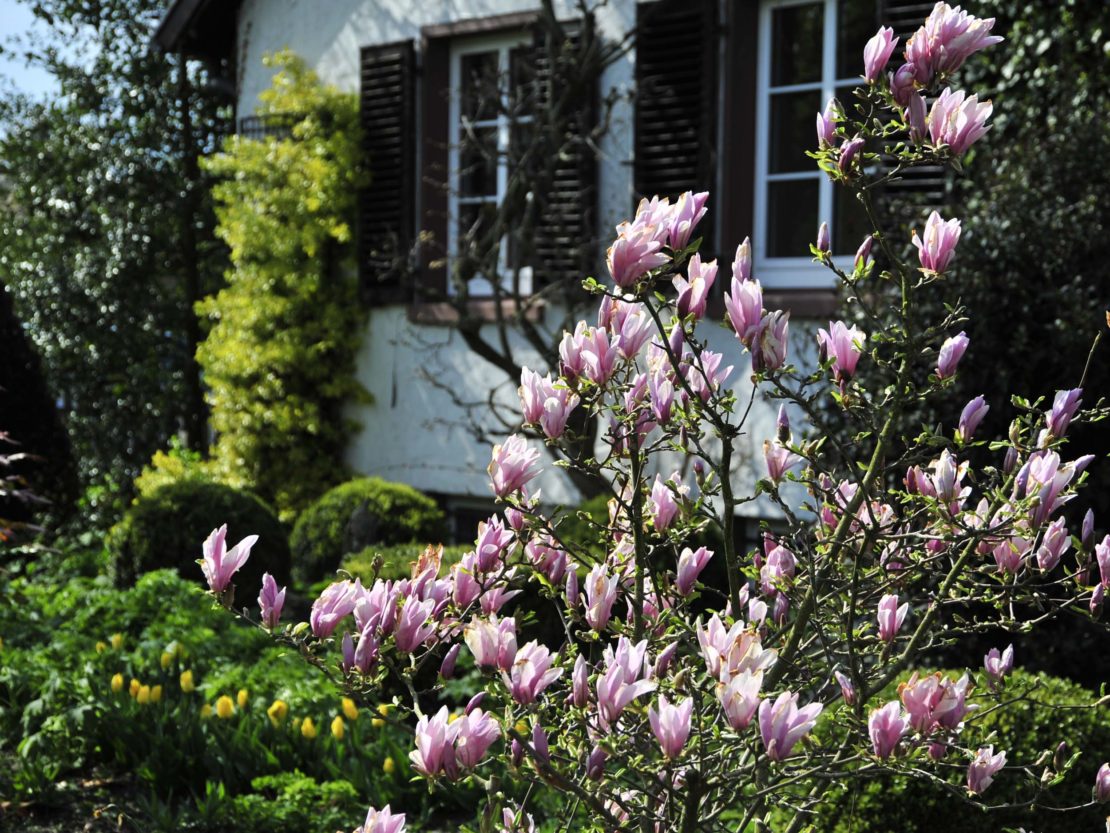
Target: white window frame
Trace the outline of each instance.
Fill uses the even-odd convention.
[[[835,286],[836,278],[830,271],[813,263],[811,255],[804,252],[795,257],[768,257],[769,186],[772,182],[792,180],[818,180],[818,225],[826,220],[833,232],[834,185],[814,161],[812,171],[778,173],[772,174],[769,169],[771,127],[770,118],[772,93],[821,91],[820,108],[835,94],[838,88],[850,83],[861,83],[860,77],[836,78],[838,17],[838,0],[762,0],[759,11],[757,85],[757,124],[753,258],[755,273],[764,286],[784,288],[823,288]],[[813,82],[772,87],[770,82],[772,66],[772,15],[775,10],[793,6],[815,5],[824,4],[821,80]],[[817,226],[812,229],[812,239],[816,241]]]
[[[509,78],[511,50],[531,42],[527,32],[515,31],[458,40],[451,43],[449,59],[449,82],[450,86],[448,138],[449,143],[448,224],[447,239],[448,293],[453,296],[457,291],[452,275],[459,243],[458,224],[460,206],[468,203],[468,199],[460,196],[460,145],[463,134],[462,123],[462,60],[463,56],[496,51],[498,55],[498,73],[500,78]],[[495,118],[475,122],[475,126],[484,128],[497,127],[497,155],[496,202],[500,204],[507,188],[509,173],[508,155],[513,125],[530,123],[532,116],[519,117],[514,120],[509,119],[510,91],[507,84],[500,92],[502,99]],[[468,292],[471,297],[492,297],[494,287],[486,277],[476,276],[469,281]],[[532,267],[519,267],[519,291],[526,295],[532,293]],[[503,240],[500,247],[498,269],[502,277],[509,275],[508,240]],[[474,198],[473,202],[484,202]]]

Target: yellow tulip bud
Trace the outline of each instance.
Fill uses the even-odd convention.
[[[116,673],[111,679],[111,689],[113,693],[118,693],[122,690],[124,681],[123,675],[120,673]]]
[[[138,690],[136,697],[137,702],[141,705],[149,704],[151,697],[151,688],[147,685],[142,685]]]
[[[97,654],[102,654],[106,651],[108,647],[106,643],[102,641],[98,641],[95,645],[95,650]]]
[[[371,721],[371,726],[374,728],[380,728],[384,726],[385,721],[380,718],[373,718]]]
[[[110,643],[113,650],[118,650],[122,647],[123,641],[123,636],[119,633],[114,633],[110,638]]]
[[[240,689],[237,694],[237,703],[241,709],[245,709],[249,701],[249,693],[247,689]]]
[[[170,653],[165,651],[161,653],[160,662],[162,669],[167,669],[173,660],[173,655]]]
[[[280,699],[274,701],[271,706],[267,709],[267,714],[271,722],[275,726],[281,725],[288,713],[288,707],[286,703]]]
[[[337,714],[331,723],[331,732],[334,738],[341,741],[343,739],[345,732],[345,723],[342,717]]]
[[[456,721],[460,718],[460,714],[453,712],[448,715],[448,723],[450,724]]]
[[[217,699],[215,708],[217,716],[222,719],[229,719],[234,713],[234,704],[231,698],[226,695],[222,695]]]
[[[210,718],[213,712],[211,705],[206,703],[202,707],[200,711],[200,716],[203,718]]]
[[[392,774],[395,770],[396,766],[394,761],[392,757],[386,757],[383,762],[382,769],[387,774]]]
[[[351,698],[344,697],[342,700],[342,709],[344,714],[349,720],[353,721],[357,720],[359,712],[357,706]]]
[[[303,737],[310,740],[315,739],[317,735],[317,730],[311,717],[305,717],[301,724],[300,730]]]
[[[392,705],[383,703],[377,706],[377,710],[379,714],[383,717],[388,717],[392,709]]]
[[[187,693],[192,693],[195,689],[195,683],[193,670],[189,669],[182,672],[179,679],[182,692]]]
[[[141,686],[140,681],[132,677],[129,684],[129,693],[132,698],[136,697]]]
[[[526,723],[522,721],[518,721],[515,725],[515,731],[519,734],[523,736],[528,736],[530,733],[529,729]]]
[[[162,695],[163,689],[162,685],[155,685],[150,691],[150,700],[152,703],[156,703],[160,702]]]

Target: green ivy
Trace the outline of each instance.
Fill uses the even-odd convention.
[[[265,57],[265,64],[277,70],[271,87],[261,95],[260,117],[296,117],[289,136],[252,139],[234,135],[225,141],[222,152],[202,161],[205,169],[221,179],[212,192],[217,203],[218,235],[229,245],[232,267],[227,274],[227,287],[198,304],[198,311],[211,328],[197,355],[207,382],[212,427],[217,434],[209,462],[215,477],[229,485],[250,488],[275,506],[285,522],[332,485],[344,479],[342,454],[354,425],[341,414],[344,403],[367,396],[354,377],[356,353],[364,326],[349,245],[357,190],[360,184],[357,99],[324,84],[292,53],[285,51]]]

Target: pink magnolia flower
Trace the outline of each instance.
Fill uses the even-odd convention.
[[[212,592],[218,596],[224,593],[231,581],[232,576],[245,564],[250,555],[251,549],[258,539],[257,535],[247,536],[230,550],[226,549],[227,524],[225,524],[211,532],[202,545],[203,560],[201,565],[202,570]]]
[[[310,623],[313,634],[319,638],[330,637],[342,619],[353,611],[363,592],[360,580],[356,579],[353,583],[348,580],[335,582],[328,586],[314,602],[310,612]]]
[[[581,351],[582,359],[585,365],[584,374],[589,380],[599,385],[604,385],[612,376],[621,353],[616,344],[610,342],[608,331],[603,328],[591,328],[586,332]]]
[[[907,106],[915,89],[915,69],[913,65],[908,63],[900,66],[895,72],[890,75],[890,89],[896,103],[903,107]]]
[[[777,370],[782,367],[786,360],[788,345],[788,326],[790,313],[779,310],[767,313],[760,321],[758,330],[751,346],[753,371],[757,372]]]
[[[482,588],[475,577],[478,573],[478,558],[476,552],[472,551],[463,555],[458,563],[452,566],[450,574],[452,585],[452,597],[457,608],[464,609],[470,606],[481,596]]]
[[[872,261],[871,255],[874,239],[873,235],[868,235],[862,241],[855,254],[853,263],[855,269],[862,272],[866,272],[870,266]]]
[[[674,277],[673,284],[677,292],[676,306],[679,316],[684,318],[688,315],[693,315],[695,319],[700,319],[705,313],[709,293],[717,277],[718,268],[716,259],[703,264],[700,254],[696,253],[690,258],[687,268],[687,277],[683,278],[680,274]]]
[[[461,719],[451,724],[447,707],[443,706],[432,718],[424,716],[419,719],[415,731],[415,741],[416,749],[409,753],[409,757],[416,771],[430,778],[435,778],[442,774],[451,780],[459,773],[455,758],[454,743],[460,727]]]
[[[723,354],[706,349],[699,354],[697,362],[693,361],[693,353],[687,353],[683,361],[684,376],[688,385],[699,397],[704,402],[708,402],[714,392],[728,379],[733,369],[732,365],[721,368]]]
[[[704,629],[699,619],[696,625],[698,641],[710,676],[719,679],[729,678],[746,670],[759,671],[768,668],[776,659],[776,652],[771,649],[763,649],[758,632],[746,626],[743,621],[737,621],[727,631],[719,617],[715,612]]]
[[[632,647],[625,637],[621,637],[616,652],[607,649],[606,655],[608,662],[606,670],[598,679],[596,685],[599,718],[603,727],[612,726],[619,718],[624,709],[635,699],[656,689],[657,683],[643,677],[646,673],[646,640]]]
[[[936,372],[939,379],[949,378],[955,374],[957,367],[967,348],[970,340],[965,332],[960,333],[945,340],[942,345],[938,354],[937,367]]]
[[[854,685],[849,677],[841,671],[835,671],[834,675],[840,687],[843,699],[849,705],[854,705],[857,698],[857,693]]]
[[[503,672],[502,677],[514,700],[523,705],[533,703],[548,686],[562,675],[564,668],[551,668],[552,659],[549,649],[534,640],[519,649],[509,672]]]
[[[991,785],[997,772],[1002,769],[1006,762],[1006,755],[1005,751],[994,754],[993,745],[984,748],[980,748],[968,767],[967,778],[968,793],[980,795]]]
[[[927,118],[929,134],[934,145],[947,145],[955,156],[959,156],[966,152],[970,146],[987,132],[986,122],[993,110],[993,104],[989,101],[980,102],[975,94],[965,98],[965,93],[961,91],[954,93],[947,87],[935,101]]]
[[[886,66],[899,40],[894,34],[893,30],[888,27],[882,27],[867,43],[864,50],[865,71],[864,76],[865,80],[872,83],[878,79]]]
[[[619,588],[619,577],[610,575],[607,571],[604,564],[599,563],[592,568],[585,580],[586,608],[585,617],[589,625],[598,632],[603,631],[610,619],[613,605],[616,599]]]
[[[1071,547],[1071,540],[1063,517],[1051,522],[1045,531],[1042,543],[1037,552],[1037,559],[1038,565],[1042,572],[1049,572],[1058,564],[1062,556]]]
[[[526,424],[539,424],[546,436],[555,439],[563,434],[569,416],[580,402],[579,397],[563,384],[552,381],[549,373],[545,379],[527,368],[522,368],[522,383],[518,391],[521,400],[523,417]]]
[[[381,637],[375,626],[375,622],[371,621],[359,633],[357,648],[350,632],[345,633],[341,645],[343,659],[342,667],[345,672],[357,671],[362,674],[370,673],[376,662],[380,651]]]
[[[678,513],[680,507],[670,483],[677,482],[682,475],[675,471],[667,481],[663,481],[661,477],[657,474],[652,488],[648,506],[652,519],[654,528],[658,532],[663,532],[669,527]]]
[[[481,572],[492,572],[502,568],[504,557],[513,544],[514,536],[510,529],[506,529],[501,520],[496,515],[478,524],[478,536],[475,549],[477,569]]]
[[[725,293],[724,300],[729,320],[739,340],[746,346],[751,348],[759,332],[763,314],[762,304],[763,298],[761,285],[758,281],[748,280],[741,281],[733,277],[731,284],[731,293]]]
[[[1110,801],[1110,763],[1103,763],[1097,773],[1093,793],[1093,797],[1096,802],[1103,803]]]
[[[812,703],[799,710],[797,706],[798,694],[784,691],[773,703],[769,700],[764,700],[760,705],[758,711],[760,733],[768,755],[774,761],[781,761],[788,757],[796,743],[813,728],[824,707],[819,703]]]
[[[580,654],[576,659],[572,674],[572,691],[571,700],[575,706],[581,708],[586,706],[589,700],[589,691],[588,684],[589,668],[584,656]]]
[[[501,737],[501,729],[494,717],[478,708],[474,708],[450,725],[455,729],[454,746],[455,759],[460,768],[469,769],[476,767],[493,743]]]
[[[463,630],[464,640],[471,651],[479,668],[498,668],[503,671],[508,671],[514,663],[517,651],[515,618],[510,617],[499,620],[496,616],[491,616],[486,621],[475,616]]]
[[[405,827],[405,814],[395,814],[391,812],[390,806],[388,803],[380,812],[373,807],[370,807],[363,825],[357,829],[354,833],[404,833]]]
[[[818,329],[818,341],[822,353],[832,360],[835,377],[842,386],[854,376],[863,347],[867,340],[867,335],[855,326],[847,327],[842,321],[830,322],[829,329]]]
[[[717,683],[716,692],[729,725],[735,730],[741,730],[747,727],[755,715],[760,703],[760,691],[763,679],[763,671],[746,670]]]
[[[858,135],[842,142],[839,153],[838,166],[841,172],[847,173],[851,170],[853,163],[860,151],[864,148],[865,140]],[[818,249],[823,252],[829,251],[829,244],[827,224],[824,224],[824,240],[819,232]]]
[[[962,442],[970,442],[980,424],[990,408],[986,401],[984,396],[980,395],[969,401],[962,410],[956,434]]]
[[[839,104],[835,97],[829,99],[823,112],[818,112],[816,119],[816,129],[819,149],[829,148],[836,143],[837,112]]]
[[[654,217],[646,200],[641,202],[637,215],[633,222],[623,222],[616,227],[618,237],[608,249],[606,259],[610,274],[617,286],[628,289],[650,271],[663,265],[669,261],[669,256],[662,251],[670,228],[662,225],[663,221],[669,220],[669,210],[666,216]],[[654,220],[660,224],[652,224]]]
[[[1081,405],[1082,387],[1070,390],[1057,391],[1055,395],[1053,405],[1046,415],[1046,427],[1051,436],[1057,438],[1062,438],[1066,433],[1071,421]]]
[[[1001,654],[997,648],[992,648],[984,658],[984,668],[993,686],[999,685],[1005,677],[1012,672],[1014,660],[1014,653],[1012,643]]]
[[[491,463],[488,469],[491,479],[493,490],[497,497],[503,498],[522,489],[524,485],[536,477],[540,472],[535,466],[540,456],[539,450],[529,448],[524,438],[518,435],[511,435],[504,443],[493,446]]]
[[[706,205],[709,195],[709,191],[696,193],[688,191],[681,195],[672,210],[668,230],[668,244],[671,249],[676,251],[685,248],[689,241],[693,230],[707,212]]]
[[[535,833],[535,824],[533,816],[522,811],[517,812],[505,806],[502,811],[502,827],[499,833]]]
[[[961,233],[961,222],[957,219],[944,221],[937,211],[933,211],[926,222],[923,238],[919,237],[915,229],[912,235],[913,245],[917,248],[922,271],[937,274],[945,272],[952,258]]]
[[[410,653],[426,643],[435,634],[436,628],[434,621],[430,621],[436,603],[431,599],[421,601],[413,597],[408,597],[402,606],[395,634],[396,643],[398,650],[404,653]]]
[[[649,386],[652,415],[659,424],[664,425],[669,422],[671,417],[675,393],[674,385],[669,377],[663,372],[653,372],[649,378]]]
[[[830,251],[831,244],[829,227],[827,222],[822,222],[819,228],[816,240],[816,247],[819,252],[826,253]]]
[[[937,73],[951,73],[958,69],[970,55],[994,44],[1001,42],[1003,38],[989,34],[995,19],[979,19],[963,11],[960,6],[952,7],[944,2],[938,2],[920,29],[910,38],[905,51],[906,60],[913,66],[915,78],[920,84],[928,84]]]
[[[923,733],[931,732],[936,726],[955,730],[970,710],[966,702],[966,696],[971,682],[966,674],[955,682],[939,673],[920,677],[915,673],[907,682],[899,686],[901,702],[909,716],[911,724],[915,729]]]
[[[888,759],[896,749],[901,739],[911,726],[903,713],[900,703],[896,701],[892,701],[871,713],[868,723],[870,737],[874,754],[884,760]]]
[[[1110,535],[1106,535],[1099,544],[1095,545],[1095,554],[1100,574],[1100,584],[1110,588]]]
[[[286,592],[286,587],[279,590],[276,581],[270,573],[264,573],[262,580],[262,586],[258,601],[260,607],[262,624],[269,629],[275,629],[282,613]]]
[[[895,594],[887,594],[881,598],[878,608],[878,619],[880,638],[886,642],[892,642],[901,628],[909,608],[909,603],[904,603],[899,607],[899,597]]]
[[[929,120],[925,98],[919,92],[913,91],[909,93],[904,115],[906,123],[909,129],[911,141],[921,143],[929,133]]]
[[[693,699],[689,697],[679,704],[671,705],[661,693],[658,699],[658,710],[649,706],[648,715],[651,728],[666,758],[673,759],[678,757],[690,733],[693,704]]]
[[[796,567],[796,558],[790,550],[781,544],[774,543],[769,536],[764,538],[764,546],[768,549],[766,560],[760,568],[760,588],[764,594],[769,595],[775,594],[789,589],[794,578]]]
[[[715,553],[703,546],[694,551],[688,547],[684,548],[679,556],[676,584],[679,595],[686,596],[691,593],[698,577]]]
[[[1027,538],[1019,537],[1005,539],[997,545],[991,551],[1000,573],[1015,575],[1020,569],[1023,557],[1029,550],[1031,545]]]
[[[799,463],[802,459],[792,452],[779,439],[763,441],[763,454],[769,477],[773,483],[780,483],[787,471]]]
[[[579,320],[573,333],[565,331],[559,347],[561,372],[565,376],[572,379],[583,375],[585,370],[585,360],[582,352],[585,346],[587,329],[587,323]]]

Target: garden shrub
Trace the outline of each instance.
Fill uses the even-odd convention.
[[[248,562],[236,578],[240,602],[245,603],[257,592],[263,573],[270,572],[281,584],[289,579],[290,555],[286,532],[272,511],[256,495],[220,484],[196,479],[187,479],[162,486],[138,500],[109,534],[108,545],[113,555],[113,572],[117,585],[124,586],[132,584],[139,575],[159,568],[173,568],[186,579],[201,579],[201,568],[195,563],[201,556],[201,545],[212,529],[225,523],[228,527],[228,547],[252,533],[259,536]]]
[[[903,833],[923,833],[940,829],[948,833],[977,833],[985,829],[1023,828],[1041,833],[1059,833],[1100,828],[1106,815],[1095,806],[1078,815],[1032,809],[999,810],[986,815],[936,785],[905,777],[889,777],[837,787],[815,816],[814,829],[827,833],[884,833],[896,829]],[[1016,670],[1009,679],[1002,699],[1009,700],[1017,691],[1029,694],[1006,708],[991,711],[975,721],[977,734],[983,737],[995,732],[995,748],[1005,748],[1012,761],[1031,761],[1046,753],[1051,756],[1062,741],[1068,743],[1066,756],[1081,753],[1073,771],[1053,791],[1050,802],[1056,806],[1076,806],[1091,800],[1091,774],[1097,770],[1110,746],[1110,726],[1103,711],[1089,706],[1096,699],[1088,690],[1063,679]],[[994,803],[1013,798],[1019,777],[1005,770],[996,780]],[[953,783],[963,787],[966,760],[952,752]],[[898,699],[897,682],[875,697],[876,704]],[[1053,768],[1050,756],[1041,767]],[[955,679],[964,672],[944,672]],[[992,705],[989,701],[982,704],[985,712]]]
[[[345,555],[361,551],[372,545],[384,546],[413,543],[424,545],[443,540],[444,515],[434,501],[412,487],[372,477],[355,479],[331,489],[299,516],[290,540],[295,574],[299,580],[310,582],[329,576],[340,566]]]
[[[374,561],[380,555],[382,559],[382,565],[378,577],[387,580],[395,580],[411,577],[411,565],[425,549],[425,544],[411,543],[388,546],[371,546],[343,558],[341,568],[352,575],[363,579],[365,585],[374,575]],[[445,574],[465,553],[473,549],[473,545],[453,545],[444,547],[441,562],[441,574]]]
[[[216,482],[210,466],[201,453],[188,449],[176,438],[172,438],[168,451],[158,450],[153,456],[149,464],[145,466],[135,481],[135,488],[138,496],[147,496],[162,486],[183,480],[204,480]]]

